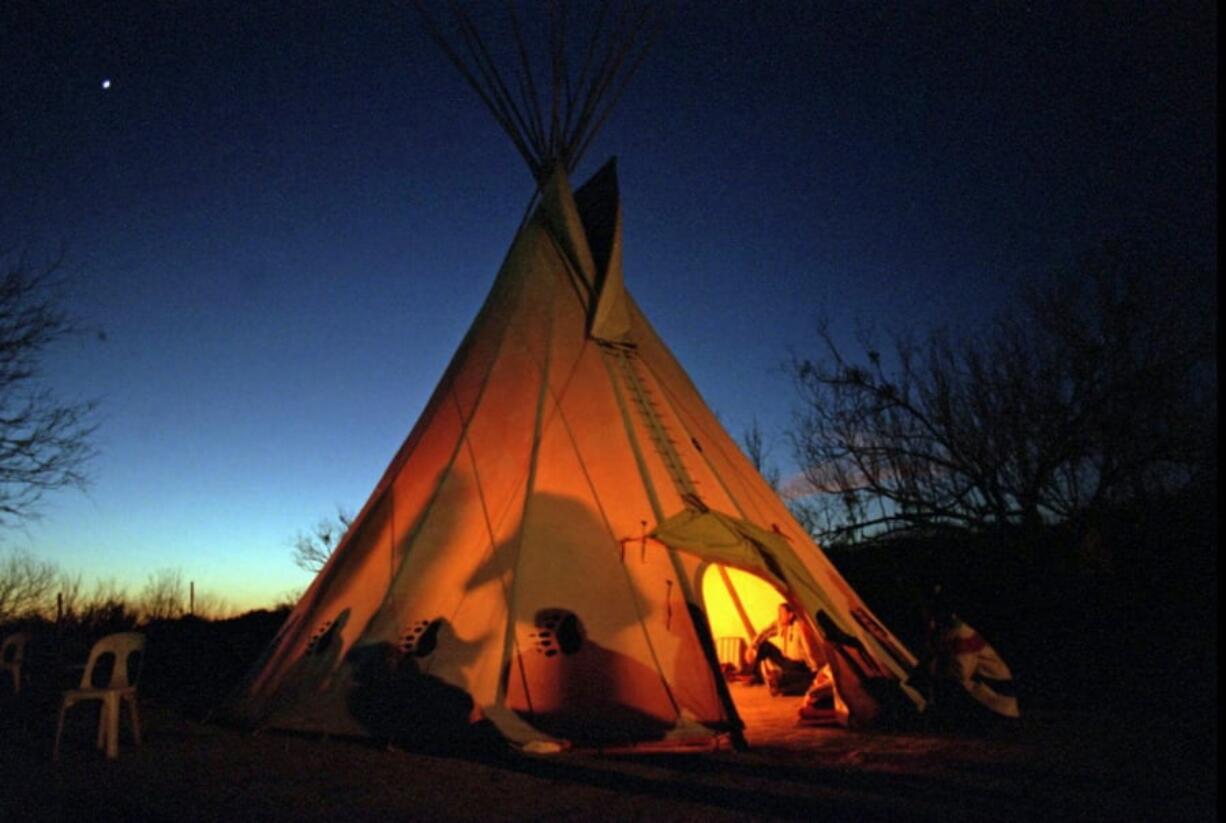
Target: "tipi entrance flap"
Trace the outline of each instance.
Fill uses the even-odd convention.
[[[784,572],[772,555],[763,552],[760,546],[747,537],[745,527],[749,527],[766,539],[774,536],[746,523],[714,511],[701,512],[687,509],[660,523],[651,534],[654,538],[673,548],[696,556],[709,562],[746,570],[766,579],[784,592],[790,588]]]

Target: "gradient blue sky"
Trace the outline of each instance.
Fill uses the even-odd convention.
[[[40,521],[2,535],[0,547],[27,548],[91,579],[112,576],[136,589],[151,571],[169,566],[240,607],[259,605],[310,580],[289,561],[292,536],[341,505],[357,511],[412,425],[480,304],[523,213],[533,182],[509,143],[427,37],[410,5],[397,3],[14,3],[0,8],[0,248],[67,246],[68,308],[106,335],[71,341],[47,358],[47,382],[65,397],[102,400],[91,491],[51,496]],[[1216,248],[1216,12],[1213,3],[681,3],[576,177],[582,179],[612,153],[621,159],[627,283],[733,434],[758,418],[784,464],[793,393],[779,366],[790,351],[812,347],[816,318],[825,313],[848,340],[858,320],[910,328],[975,323],[1006,305],[1010,288],[1039,270],[1067,264],[1105,238],[1137,235],[1210,261]]]

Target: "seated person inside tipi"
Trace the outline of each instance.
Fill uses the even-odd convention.
[[[777,619],[759,632],[746,652],[746,660],[753,672],[751,683],[768,683],[772,695],[801,695],[807,692],[817,673],[825,664],[820,643],[813,629],[804,621],[798,619],[792,607],[786,603],[779,603]]]

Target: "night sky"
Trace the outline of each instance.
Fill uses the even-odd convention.
[[[111,576],[137,590],[150,571],[170,567],[237,606],[257,606],[310,580],[290,563],[291,538],[340,505],[356,512],[409,431],[491,284],[533,190],[530,173],[476,98],[427,36],[408,3],[3,3],[0,14],[0,249],[66,250],[67,307],[94,331],[51,352],[46,379],[64,398],[102,401],[90,492],[49,497],[40,521],[4,534],[0,548],[27,548],[91,580]],[[785,468],[793,391],[781,365],[791,351],[811,350],[821,315],[849,342],[858,323],[912,329],[973,324],[1006,307],[1010,288],[1114,238],[1143,237],[1151,245],[1213,265],[1216,252],[1216,13],[1212,3],[676,3],[654,49],[575,176],[577,182],[617,154],[624,202],[626,283],[734,436],[757,418]]]

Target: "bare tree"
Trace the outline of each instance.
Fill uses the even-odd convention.
[[[1013,312],[999,315],[983,330],[956,335],[940,329],[919,340],[895,334],[888,359],[865,338],[863,360],[852,361],[840,350],[826,326],[819,331],[825,352],[817,359],[794,359],[791,369],[803,401],[792,435],[796,456],[815,491],[821,514],[817,528],[828,543],[919,527],[948,526],[975,528],[1004,525],[1034,529],[1044,523],[1084,516],[1106,505],[1164,494],[1184,485],[1212,459],[1216,402],[1213,299],[1205,299],[1205,274],[1190,266],[1168,263],[1157,267],[1133,250],[1114,249],[1085,262],[1079,269],[1026,288]]]
[[[146,583],[141,592],[138,602],[141,615],[147,621],[175,619],[185,614],[185,596],[181,570],[173,568],[166,568],[149,575]]]
[[[55,584],[55,594],[59,595],[59,616],[63,625],[70,626],[86,635],[93,635],[128,629],[135,625],[138,616],[128,604],[126,591],[114,578],[98,580],[91,589],[86,589],[80,573],[73,574],[65,572],[60,574]],[[49,606],[48,615],[55,613]]]
[[[227,619],[238,615],[238,609],[227,599],[211,591],[198,589],[195,593],[193,615],[202,619],[211,621]]]
[[[305,589],[290,589],[279,593],[270,606],[270,610],[291,612],[298,604],[305,593]]]
[[[299,532],[294,539],[291,555],[294,563],[305,571],[313,573],[319,572],[348,531],[353,521],[353,514],[338,506],[334,517],[320,519],[310,532]]]
[[[114,578],[104,578],[97,581],[87,597],[82,597],[81,610],[84,612],[109,609],[117,607],[127,608],[128,590]]]
[[[741,436],[741,445],[746,455],[754,467],[772,489],[778,493],[780,490],[781,476],[779,468],[770,458],[771,446],[768,442],[756,417],[754,417],[749,426],[744,429]]]
[[[816,536],[824,531],[820,528],[822,510],[811,500],[809,481],[802,477],[794,477],[785,482],[778,464],[771,459],[774,444],[768,442],[756,417],[741,434],[741,446],[755,468],[771,488],[782,500],[792,515],[806,532]]]
[[[55,562],[39,560],[26,551],[11,551],[0,562],[0,624],[21,617],[44,612],[54,591],[59,571]]]
[[[92,444],[94,403],[63,401],[41,383],[42,359],[50,347],[80,330],[56,300],[58,260],[41,266],[30,261],[25,255],[0,253],[0,524],[19,522],[37,516],[40,501],[46,492],[67,487],[84,488],[89,481],[84,468],[94,453]]]
[[[135,625],[139,616],[129,603],[127,590],[114,578],[98,579],[87,596],[82,596],[78,605],[71,611],[65,610],[65,618],[75,623],[78,628],[88,635],[104,634],[109,632],[127,630]]]
[[[78,573],[61,572],[55,582],[55,587],[58,598],[58,612],[57,617],[70,619],[80,614],[86,598],[82,574]]]

